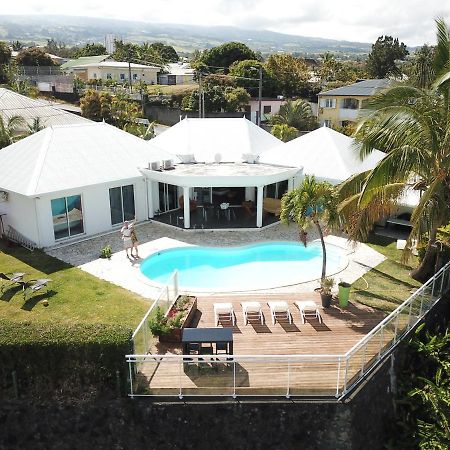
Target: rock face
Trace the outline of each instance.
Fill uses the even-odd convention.
[[[382,449],[386,439],[386,427],[393,418],[393,404],[389,388],[389,364],[385,364],[349,403],[327,403],[274,401],[264,403],[252,401],[244,402],[194,403],[153,403],[147,398],[100,399],[83,402],[73,400],[60,402],[32,403],[25,399],[2,401],[0,405],[0,449],[150,449],[167,450],[184,449],[188,450],[217,449],[276,449],[280,450],[309,449],[327,450]]]

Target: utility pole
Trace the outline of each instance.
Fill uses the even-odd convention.
[[[202,118],[202,74],[203,73],[199,72],[199,118]]]
[[[130,89],[130,93],[132,93],[132,79],[131,68],[131,64],[130,57],[128,62],[129,76],[129,81]]]
[[[260,65],[259,68],[259,79],[258,98],[258,115],[257,124],[260,128],[261,126],[261,121],[262,113],[261,109],[262,105],[262,65]]]

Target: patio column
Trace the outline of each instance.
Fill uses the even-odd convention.
[[[257,209],[256,226],[260,228],[263,224],[263,200],[264,186],[258,186],[257,189]]]
[[[293,190],[294,188],[294,178],[289,178],[288,181],[288,192]]]
[[[189,191],[190,191],[189,187],[183,187],[183,197],[184,205],[183,203],[184,217],[184,228],[190,228],[190,202]]]

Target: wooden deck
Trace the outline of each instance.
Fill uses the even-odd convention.
[[[341,309],[335,302],[331,308],[321,309],[322,325],[315,319],[310,318],[302,325],[299,311],[293,301],[311,299],[320,305],[320,296],[316,293],[306,294],[257,295],[198,297],[198,313],[191,326],[204,327],[215,327],[213,304],[220,302],[232,302],[236,315],[237,322],[233,329],[235,363],[207,361],[201,364],[187,364],[180,362],[158,362],[151,359],[140,367],[140,390],[155,395],[179,395],[181,386],[183,395],[232,395],[234,388],[237,395],[285,395],[289,386],[289,395],[335,395],[337,386],[342,387],[344,382],[345,364],[340,367],[336,360],[329,361],[312,359],[300,362],[274,357],[264,359],[264,355],[343,355],[382,320],[386,315],[368,307],[350,304],[346,309]],[[347,380],[355,376],[363,364],[375,359],[379,350],[380,340],[376,339],[348,363]],[[267,300],[284,300],[288,302],[294,323],[282,322],[273,325]],[[241,301],[260,301],[265,318],[265,324],[255,323],[244,325]],[[181,354],[181,346],[158,343],[150,352],[156,354]],[[240,358],[240,355],[261,355],[260,360]],[[384,346],[390,338],[386,330],[381,338]],[[224,322],[221,326],[233,326]]]

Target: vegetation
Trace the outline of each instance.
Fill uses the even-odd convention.
[[[19,138],[18,132],[25,124],[24,118],[20,116],[16,115],[6,120],[0,116],[0,149],[6,147],[11,144],[15,142],[15,140]]]
[[[164,66],[168,63],[179,61],[179,56],[173,47],[160,42],[150,43],[145,43],[141,45],[130,43],[125,43],[121,40],[115,40],[115,50],[112,56],[116,61],[129,61],[144,64],[155,65],[153,64]]]
[[[105,92],[99,92],[92,90],[88,90],[80,100],[80,104],[82,116],[94,121],[111,120],[111,107],[112,97],[109,93]]]
[[[435,78],[434,66],[433,64],[435,57],[435,48],[431,46],[425,45],[416,50],[412,57],[405,66],[404,70],[408,78],[408,82],[414,86],[422,89],[426,89],[430,88]]]
[[[112,249],[110,245],[108,245],[102,248],[99,257],[105,259],[110,259],[112,255]]]
[[[8,80],[6,75],[7,71],[6,67],[9,63],[11,58],[11,51],[6,43],[0,41],[0,83],[3,83]]]
[[[129,328],[135,328],[148,308],[148,302],[140,297],[124,289],[97,278],[79,269],[69,265],[38,250],[31,252],[20,247],[8,247],[0,241],[0,267],[2,271],[27,273],[26,279],[51,278],[50,292],[31,296],[24,302],[21,286],[7,288],[0,297],[0,317],[14,322],[40,324],[60,324],[70,326],[83,323],[112,324],[124,325]],[[44,299],[48,299],[50,307],[44,308],[40,302]]]
[[[346,62],[338,61],[333,54],[327,52],[322,55],[322,62],[315,71],[315,75],[319,78],[321,86],[327,84],[327,89],[332,89],[347,84],[354,83],[357,79],[366,78],[367,74],[363,64],[353,61]]]
[[[298,131],[297,129],[286,124],[276,124],[271,127],[271,134],[273,135],[284,142],[288,142],[298,137]]]
[[[43,49],[34,47],[32,48],[22,49],[18,54],[16,58],[17,64],[21,66],[54,66],[52,59],[46,53]]]
[[[303,100],[300,99],[296,100],[289,100],[280,106],[280,110],[278,114],[273,115],[270,119],[270,123],[273,125],[286,125],[294,128],[299,131],[310,131],[317,128],[317,121],[312,112],[310,104]]]
[[[297,188],[284,194],[282,198],[280,219],[284,223],[296,223],[299,228],[301,237],[306,247],[306,241],[305,234],[308,227],[315,226],[319,234],[322,246],[322,251],[323,255],[321,281],[323,282],[326,277],[326,265],[327,259],[323,226],[331,229],[339,224],[339,219],[337,207],[338,203],[338,199],[334,188],[330,183],[324,182],[317,182],[314,176],[305,176],[301,185]]]
[[[80,48],[75,51],[75,58],[101,55],[105,55],[106,53],[106,48],[104,45],[95,43],[87,43],[86,45]]]
[[[406,189],[414,189],[422,192],[420,202],[413,212],[411,220],[413,227],[408,242],[407,250],[411,248],[411,239],[417,239],[420,244],[423,240],[423,236],[427,236],[426,251],[423,259],[418,268],[411,273],[414,278],[421,281],[428,279],[433,273],[436,259],[436,237],[438,228],[450,223],[450,172],[449,145],[450,111],[448,107],[450,98],[448,66],[450,61],[450,40],[445,22],[437,20],[438,42],[434,66],[437,77],[432,90],[425,90],[406,85],[395,86],[377,95],[369,103],[368,108],[372,111],[358,126],[355,136],[362,143],[361,155],[366,155],[376,148],[386,152],[387,156],[372,170],[355,176],[345,182],[340,188],[341,198],[345,199],[341,205],[340,210],[347,219],[348,228],[351,238],[364,241],[374,221],[391,210],[392,206]]]
[[[371,78],[385,78],[392,75],[397,76],[401,75],[401,70],[397,65],[396,61],[400,60],[404,60],[409,53],[404,42],[399,43],[398,39],[390,36],[380,36],[372,46],[372,50],[369,54],[367,62],[367,70]]]

